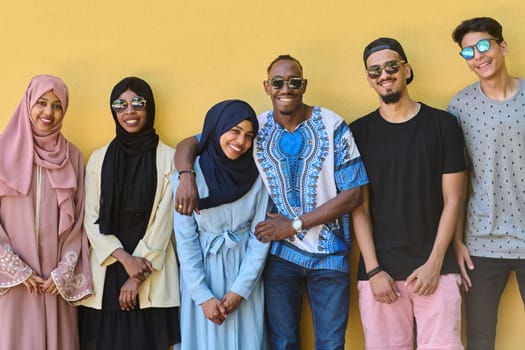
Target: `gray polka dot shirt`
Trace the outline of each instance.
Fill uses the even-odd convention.
[[[505,101],[495,101],[484,95],[478,82],[467,87],[458,93],[450,102],[448,110],[458,118],[465,137],[466,151],[470,166],[472,190],[469,200],[467,215],[466,242],[471,255],[484,257],[514,259],[525,258],[525,81],[520,79],[519,91],[510,99]]]

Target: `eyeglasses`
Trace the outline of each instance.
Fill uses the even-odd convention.
[[[303,85],[304,81],[304,79],[296,77],[292,78],[290,78],[286,80],[282,78],[272,78],[269,82],[270,85],[273,89],[278,90],[283,88],[285,82],[287,83],[288,87],[294,90],[300,89]]]
[[[471,46],[467,46],[462,49],[459,54],[460,54],[464,59],[469,60],[475,57],[475,53],[474,46],[478,51],[479,53],[483,53],[487,52],[490,48],[491,46],[490,41],[493,40],[497,42],[501,39],[491,38],[486,38],[488,39],[483,39],[479,40],[476,44]]]
[[[131,104],[132,109],[135,111],[142,111],[146,109],[147,101],[143,97],[137,96],[132,99],[130,104]],[[127,101],[123,99],[117,99],[112,102],[111,107],[116,113],[125,111],[128,107],[128,101]]]
[[[401,65],[405,63],[405,61],[401,60],[390,60],[392,61],[388,61],[381,66],[382,65],[373,65],[367,68],[366,71],[368,75],[368,77],[372,79],[376,79],[380,77],[382,73],[383,69],[387,74],[393,74],[397,73],[400,69]]]

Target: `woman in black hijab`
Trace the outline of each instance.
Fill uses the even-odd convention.
[[[83,303],[80,327],[81,349],[131,350],[136,349],[166,349],[179,340],[178,323],[178,269],[174,251],[172,223],[173,215],[173,201],[170,189],[174,150],[161,142],[154,128],[155,104],[151,88],[144,80],[134,77],[128,77],[119,82],[113,89],[110,99],[111,110],[116,127],[116,137],[106,146],[94,152],[88,162],[86,174],[86,203],[85,226],[92,248],[91,259],[96,295]]]
[[[228,100],[217,104],[208,111],[199,140],[198,155],[193,169],[181,169],[174,177],[174,192],[177,188],[179,176],[195,176],[200,200],[200,213],[189,217],[175,213],[174,224],[181,270],[181,350],[227,349],[231,350],[266,349],[264,326],[264,303],[262,283],[260,277],[269,247],[255,238],[254,233],[256,224],[265,218],[268,202],[267,194],[252,157],[252,142],[259,128],[255,113],[247,103],[237,100]]]

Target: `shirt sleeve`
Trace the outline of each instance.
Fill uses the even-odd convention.
[[[247,249],[240,267],[238,275],[230,290],[240,295],[245,299],[247,299],[258,281],[262,273],[270,246],[270,243],[263,243],[258,240],[255,235],[255,228],[258,223],[265,219],[268,208],[268,203],[269,197],[266,190],[263,185],[259,177],[255,184],[259,189],[255,201],[256,208],[254,216],[251,223],[249,240],[247,245]]]
[[[334,168],[336,184],[339,191],[347,190],[367,184],[369,182],[363,162],[356,144],[349,127],[344,121],[341,121],[334,130]]]
[[[452,173],[464,171],[466,169],[465,150],[463,134],[456,118],[450,116],[453,118],[448,118],[445,130],[443,144],[444,148],[443,165],[442,173]]]
[[[189,293],[196,304],[199,305],[208,300],[214,297],[214,295],[206,283],[203,257],[197,229],[197,223],[193,217],[185,216],[175,212],[173,222],[176,240],[176,248],[180,263],[180,269],[182,273],[183,282],[187,286]],[[173,189],[175,194],[179,183],[177,173],[172,177]]]

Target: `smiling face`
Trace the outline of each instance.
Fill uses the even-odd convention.
[[[222,135],[219,140],[220,146],[226,157],[232,160],[236,160],[248,151],[252,145],[254,134],[253,127],[251,122],[247,120],[243,120],[238,124],[233,127]]]
[[[31,109],[30,114],[32,120],[34,124],[39,130],[44,131],[49,131],[51,130],[60,123],[61,123],[64,117],[64,113],[61,101],[58,98],[55,93],[51,90],[46,93],[40,97]]]
[[[274,110],[283,115],[291,115],[300,109],[303,104],[302,97],[306,90],[307,81],[305,79],[300,89],[291,89],[287,83],[284,83],[282,88],[278,89],[271,88],[269,81],[274,78],[281,78],[287,81],[291,78],[302,78],[302,71],[299,65],[294,60],[284,60],[284,59],[274,63],[269,72],[268,76],[268,80],[264,81],[264,88],[266,93],[270,96]]]
[[[488,51],[481,53],[475,47],[479,40],[484,39],[494,39],[488,32],[470,32],[465,34],[461,42],[461,47],[472,46],[474,47],[474,57],[466,62],[469,68],[482,80],[488,80],[502,73],[506,72],[505,60],[505,56],[507,53],[507,44],[504,40],[498,44],[495,40],[490,40],[490,47]]]
[[[144,127],[146,123],[147,119],[147,110],[137,110],[133,108],[132,103],[132,99],[138,96],[134,91],[128,89],[117,98],[127,102],[127,108],[121,111],[115,111],[118,122],[123,129],[129,133],[136,133],[141,131]]]
[[[367,77],[369,84],[378,94],[380,96],[384,103],[395,103],[400,100],[401,96],[406,93],[407,87],[407,79],[411,74],[410,64],[406,63],[401,63],[401,66],[398,72],[390,74],[383,69],[380,76],[376,78]],[[386,49],[373,53],[367,58],[366,67],[379,66],[384,67],[385,63],[392,61],[398,61],[403,60],[396,51]]]

